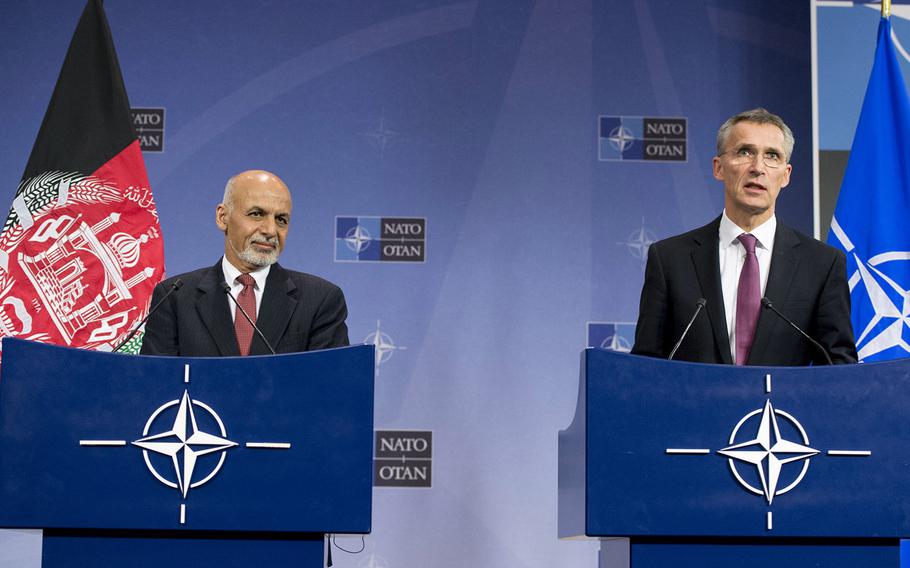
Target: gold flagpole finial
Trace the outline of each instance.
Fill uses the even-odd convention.
[[[883,18],[890,18],[891,12],[891,0],[882,0],[881,5],[881,14]]]

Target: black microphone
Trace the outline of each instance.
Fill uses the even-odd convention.
[[[667,360],[672,360],[681,344],[685,338],[694,322],[697,317],[706,304],[706,298],[699,298],[696,302],[697,306],[695,311],[689,321],[679,339],[673,348]]]
[[[183,284],[181,279],[178,278],[172,283],[171,288],[159,302],[155,306],[150,309],[148,314],[134,328],[123,341],[116,346],[111,352],[116,352],[129,342],[142,327],[155,311],[157,311],[166,299],[172,294],[181,288]]]
[[[792,321],[789,319],[773,306],[771,301],[764,297],[760,299],[763,307],[769,309],[782,319],[798,332],[823,354],[829,365],[833,365],[833,362],[825,348],[819,343],[811,337]]]
[[[262,332],[243,308],[237,301],[233,294],[232,295],[230,285],[223,281],[222,286],[223,292],[232,300],[243,316],[251,325],[255,331],[263,341],[274,356],[276,352],[271,345]]]

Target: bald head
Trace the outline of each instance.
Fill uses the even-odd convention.
[[[225,257],[242,272],[249,272],[276,262],[284,246],[291,215],[291,197],[288,188],[280,178],[271,172],[260,170],[248,170],[233,176],[226,184],[223,200],[216,208],[216,225],[225,233]]]
[[[229,209],[233,206],[236,196],[237,191],[245,188],[268,187],[283,190],[290,201],[290,193],[285,183],[274,173],[264,170],[246,170],[231,177],[226,184],[222,201],[222,205]]]

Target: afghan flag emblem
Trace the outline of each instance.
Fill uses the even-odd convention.
[[[111,350],[145,315],[154,285],[164,277],[163,246],[158,218],[138,141],[132,127],[129,104],[107,21],[100,0],[89,0],[75,31],[50,102],[26,168],[0,236],[0,338],[10,336],[84,349]],[[138,352],[142,335],[135,337],[124,350]]]

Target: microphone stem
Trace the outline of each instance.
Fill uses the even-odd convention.
[[[250,323],[254,330],[262,340],[270,351],[272,355],[276,355],[276,352],[259,328],[245,310],[239,303],[231,292],[230,287],[225,281],[223,284],[223,291],[229,296],[245,319]]]
[[[771,301],[766,298],[763,298],[762,304],[773,312],[788,324],[813,345],[818,350],[824,355],[828,365],[833,365],[833,362],[827,350],[792,321],[774,307]]]
[[[171,288],[162,299],[157,302],[149,311],[146,315],[134,328],[123,341],[118,344],[112,351],[112,353],[116,353],[118,351],[131,340],[151,316],[164,302],[168,297],[182,287],[182,280],[178,279],[172,283]]]
[[[697,301],[697,306],[696,310],[690,319],[679,339],[671,351],[667,360],[672,360],[688,333],[695,320],[707,302],[702,298]]]

